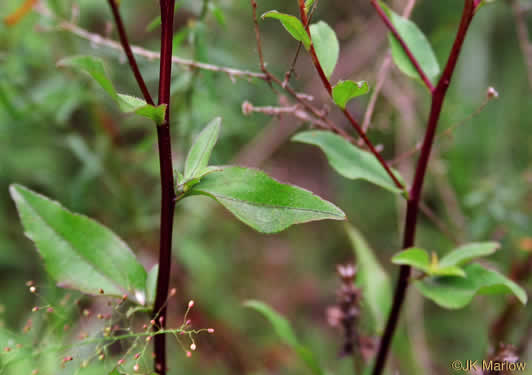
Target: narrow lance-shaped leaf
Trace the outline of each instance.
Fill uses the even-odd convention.
[[[189,151],[185,162],[184,177],[185,180],[198,177],[201,172],[207,167],[212,151],[217,141],[221,126],[221,118],[217,118],[212,121],[201,131]]]
[[[336,34],[332,28],[326,23],[322,21],[318,22],[309,26],[309,28],[314,48],[319,61],[327,77],[330,77],[333,72],[338,60],[340,48]]]
[[[158,124],[162,124],[164,121],[166,105],[153,106],[148,104],[142,99],[127,95],[117,93],[112,83],[107,77],[102,60],[98,58],[90,56],[75,56],[60,60],[57,64],[59,66],[67,66],[86,73],[90,75],[117,103],[121,111],[128,113],[134,113],[150,119],[154,121]]]
[[[359,96],[367,94],[369,91],[369,84],[365,81],[355,82],[347,80],[349,81],[339,81],[333,88],[332,94],[334,102],[341,108],[344,109],[346,108],[348,102],[352,99]]]
[[[486,269],[478,264],[470,264],[464,268],[466,275],[465,277],[455,277],[451,276],[443,277],[431,277],[414,283],[418,290],[425,296],[444,308],[451,309],[457,309],[462,308],[469,304],[476,294],[497,294],[510,293],[514,294],[521,303],[526,304],[527,300],[527,294],[519,285],[497,272],[493,270]]]
[[[347,178],[352,179],[362,179],[382,187],[394,193],[403,193],[403,190],[397,188],[392,179],[374,155],[362,150],[340,136],[327,131],[306,131],[295,135],[291,140],[318,146],[324,152],[328,159],[330,164],[338,173]],[[402,179],[398,172],[393,172],[400,182]]]
[[[281,22],[284,27],[297,41],[302,42],[306,50],[309,50],[311,42],[310,38],[307,33],[303,25],[300,20],[296,17],[292,15],[281,13],[275,10],[263,13],[262,18],[272,18],[277,19]]]
[[[260,313],[269,321],[277,335],[282,341],[298,354],[301,359],[315,375],[323,375],[324,373],[315,355],[305,347],[300,344],[288,320],[275,311],[270,307],[262,302],[253,300],[249,300],[244,303],[244,306],[251,308]]]
[[[380,264],[367,242],[359,231],[351,225],[346,224],[345,228],[351,242],[353,250],[356,256],[357,268],[357,276],[356,283],[362,288],[364,304],[368,307],[374,320],[376,332],[381,332],[384,328],[388,312],[390,308],[392,299],[392,293],[390,280],[386,272]]]
[[[57,281],[59,286],[79,290],[85,293],[96,295],[102,292],[106,295],[121,296],[126,292],[130,299],[141,304],[145,304],[146,271],[126,244],[115,234],[104,226],[85,216],[70,212],[58,203],[19,185],[12,185],[9,190],[14,200],[27,236],[33,241],[44,261],[45,268],[52,278]]]
[[[440,67],[432,48],[426,37],[416,24],[409,20],[400,16],[394,12],[382,2],[379,2],[389,17],[391,22],[410,50],[424,72],[432,82],[440,74]],[[395,63],[403,73],[411,77],[420,79],[419,73],[411,62],[408,56],[399,42],[391,32],[389,38],[392,55]]]
[[[214,172],[202,178],[200,182],[192,187],[186,194],[191,195],[206,195],[216,200],[236,216],[241,221],[260,232],[269,233],[279,232],[294,224],[326,219],[345,220],[345,214],[339,208],[308,191],[294,186],[280,183],[260,171],[238,167],[224,167],[219,171]]]

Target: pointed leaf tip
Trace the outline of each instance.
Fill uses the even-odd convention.
[[[220,171],[213,172],[202,178],[200,182],[192,187],[187,194],[194,195],[205,195],[216,200],[232,213],[241,221],[260,232],[267,233],[274,233],[279,232],[295,224],[327,219],[338,220],[345,220],[345,213],[333,204],[301,188],[278,182],[261,171],[239,167],[221,167]]]

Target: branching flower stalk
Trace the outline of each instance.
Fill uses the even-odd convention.
[[[159,269],[154,306],[152,314],[152,319],[157,322],[153,329],[160,332],[165,332],[166,322],[166,304],[168,295],[171,265],[171,255],[173,220],[175,205],[175,198],[170,131],[170,93],[172,58],[173,23],[175,0],[160,0],[161,18],[161,42],[159,88],[158,105],[166,105],[165,118],[163,123],[157,126],[158,145],[160,166],[161,186],[160,244],[159,259]],[[147,103],[153,106],[154,102],[145,84],[136,62],[115,0],[108,0],[116,23],[121,43],[140,89]],[[166,334],[159,334],[154,337],[155,371],[159,374],[166,375]]]

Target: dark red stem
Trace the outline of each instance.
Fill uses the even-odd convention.
[[[434,92],[435,89],[432,83],[423,70],[418,61],[406,43],[390,20],[385,12],[377,0],[371,0],[372,5],[374,6],[377,12],[390,31],[398,41],[407,55],[409,59],[417,71],[420,77],[427,87],[431,93]]]
[[[400,189],[404,189],[403,185],[394,174],[388,164],[376,149],[365,133],[360,125],[351,115],[346,109],[343,109],[343,113],[352,126],[362,139],[365,144],[368,148],[370,152],[374,155],[398,188]],[[311,56],[314,65],[323,84],[332,99],[332,86],[321,65],[312,42],[312,38],[308,23],[308,19],[305,8],[305,0],[298,0],[299,2],[300,15],[302,22],[311,41],[309,52]]]
[[[161,40],[159,94],[158,104],[167,104],[164,123],[157,127],[162,192],[161,196],[160,237],[159,270],[154,308],[152,317],[157,323],[155,329],[164,329],[166,325],[166,307],[170,277],[173,220],[175,204],[175,197],[171,148],[170,127],[170,88],[171,78],[174,5],[175,0],[160,0],[161,16]],[[154,335],[155,370],[157,374],[166,375],[166,335]]]
[[[465,4],[460,25],[444,71],[433,93],[432,98],[431,110],[423,143],[419,160],[417,164],[414,180],[410,193],[408,202],[403,243],[404,249],[414,246],[419,205],[424,180],[444,100],[468,30],[474,15],[475,7],[474,0],[465,0]],[[395,291],[393,304],[380,345],[372,375],[380,375],[383,371],[400,314],[401,308],[404,302],[409,283],[410,266],[401,266]]]
[[[109,4],[111,8],[121,43],[128,60],[130,66],[133,72],[138,85],[142,93],[144,98],[148,104],[153,105],[155,104],[152,98],[141,74],[132,51],[128,39],[126,31],[115,0],[108,0]]]

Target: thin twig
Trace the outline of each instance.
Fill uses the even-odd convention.
[[[372,118],[375,109],[376,103],[378,99],[384,83],[387,79],[390,68],[392,65],[392,58],[390,53],[387,53],[377,75],[377,82],[374,89],[367,107],[364,117],[362,125],[362,129],[365,133],[368,131]],[[410,16],[416,3],[416,0],[409,0],[408,4],[405,7],[402,14],[402,17],[408,19]]]
[[[377,0],[371,0],[372,5],[374,6],[377,12],[390,31],[394,36],[400,44],[403,49],[407,55],[410,61],[431,93],[433,93],[435,89],[432,83],[425,73],[416,57],[415,57],[407,44],[386,14],[381,6]]]
[[[109,5],[110,5],[118,32],[122,47],[127,57],[130,66],[133,72],[138,85],[147,103],[154,106],[154,102],[152,98],[141,74],[139,69],[135,58],[130,46],[125,28],[117,5],[115,0],[108,0]]]
[[[267,80],[267,75],[262,73],[215,65],[182,58],[177,56],[172,56],[171,60],[173,64],[184,66],[190,68],[228,74],[231,79],[239,78]],[[67,31],[79,37],[88,41],[95,46],[103,46],[117,50],[123,50],[122,46],[116,41],[88,31],[80,27],[75,24],[65,20],[59,20],[58,28],[62,30]],[[137,46],[131,44],[131,50],[134,55],[143,57],[151,61],[160,59],[160,53]],[[33,9],[38,13],[52,19],[58,19],[52,13],[41,4],[40,4]]]
[[[403,185],[396,176],[383,158],[369,139],[362,130],[361,126],[352,116],[347,109],[343,109],[342,112],[349,122],[363,140],[370,152],[374,155],[390,177],[396,186],[401,189],[405,189]],[[326,75],[317,56],[313,43],[311,42],[309,51],[315,68],[319,75],[323,85],[332,99],[332,86],[330,81]],[[305,9],[305,0],[299,0],[299,5],[301,21],[304,25],[308,25],[308,18]],[[309,38],[312,41],[312,37],[309,29],[307,27],[306,31]]]

